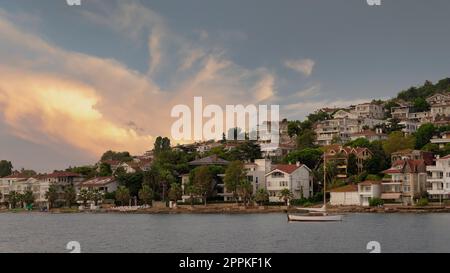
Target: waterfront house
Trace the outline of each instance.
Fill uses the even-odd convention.
[[[360,205],[360,197],[358,191],[358,186],[356,185],[347,185],[345,186],[333,189],[330,190],[330,204],[334,206],[345,206]]]
[[[360,205],[365,206],[369,206],[370,204],[370,200],[376,198],[380,198],[382,190],[381,181],[365,181],[363,182],[358,184],[358,194],[360,202]]]
[[[265,175],[269,172],[272,168],[271,160],[267,159],[256,159],[254,163],[249,163],[245,164],[245,168],[247,175],[247,179],[252,183],[253,187],[253,193],[255,193],[260,189],[265,189],[266,187]]]
[[[90,190],[97,190],[104,193],[110,193],[116,191],[118,187],[118,182],[115,177],[111,176],[107,177],[98,177],[86,180],[86,181],[81,182],[77,183],[76,187],[78,192],[83,189]]]
[[[426,166],[427,174],[427,191],[429,195],[430,199],[439,200],[450,199],[450,155],[444,157],[436,159],[436,165]]]
[[[417,160],[406,159],[402,160],[399,160],[393,163],[391,168],[383,172],[391,179],[383,181],[382,185],[383,187],[383,193],[381,198],[387,201],[393,201],[391,200],[399,201],[406,205],[413,204],[416,195],[426,192],[426,180],[427,176],[426,169],[426,165],[424,160]],[[389,193],[389,195],[385,194]]]
[[[308,198],[312,195],[313,183],[313,179],[311,171],[306,165],[299,163],[295,164],[291,164],[277,165],[269,172],[265,175],[266,181],[266,188],[269,194],[269,200],[272,202],[278,202],[282,201],[281,196],[281,190],[288,189],[292,193],[294,199]]]
[[[2,193],[1,202],[5,202],[7,199],[11,190],[13,192],[14,184],[20,182],[25,181],[30,177],[25,175],[18,172],[14,172],[14,173],[8,176],[1,178],[0,179],[0,192]]]

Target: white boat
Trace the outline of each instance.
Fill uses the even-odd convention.
[[[306,213],[300,214],[288,214],[288,221],[311,222],[331,222],[342,221],[344,215],[334,215],[327,213],[326,208],[326,159],[324,156],[324,203],[323,207],[319,208],[296,208],[297,210],[306,211]]]
[[[288,214],[288,219],[289,221],[310,222],[331,222],[342,221],[343,217],[343,215],[330,215],[326,213],[319,213],[321,214],[315,213],[310,213],[301,215],[303,214],[298,215],[294,214]]]

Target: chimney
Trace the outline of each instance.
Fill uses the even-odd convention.
[[[300,167],[301,163],[297,161],[296,164],[297,167]]]

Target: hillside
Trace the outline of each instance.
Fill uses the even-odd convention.
[[[409,89],[401,91],[397,96],[397,99],[407,101],[413,101],[419,98],[425,99],[428,97],[433,95],[437,93],[445,93],[450,92],[450,78],[445,78],[434,84],[430,81],[426,81],[423,86],[417,87],[410,87]]]

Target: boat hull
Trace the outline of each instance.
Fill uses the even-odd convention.
[[[342,221],[343,217],[342,215],[290,215],[289,213],[288,218],[289,221],[310,222],[333,222]]]

